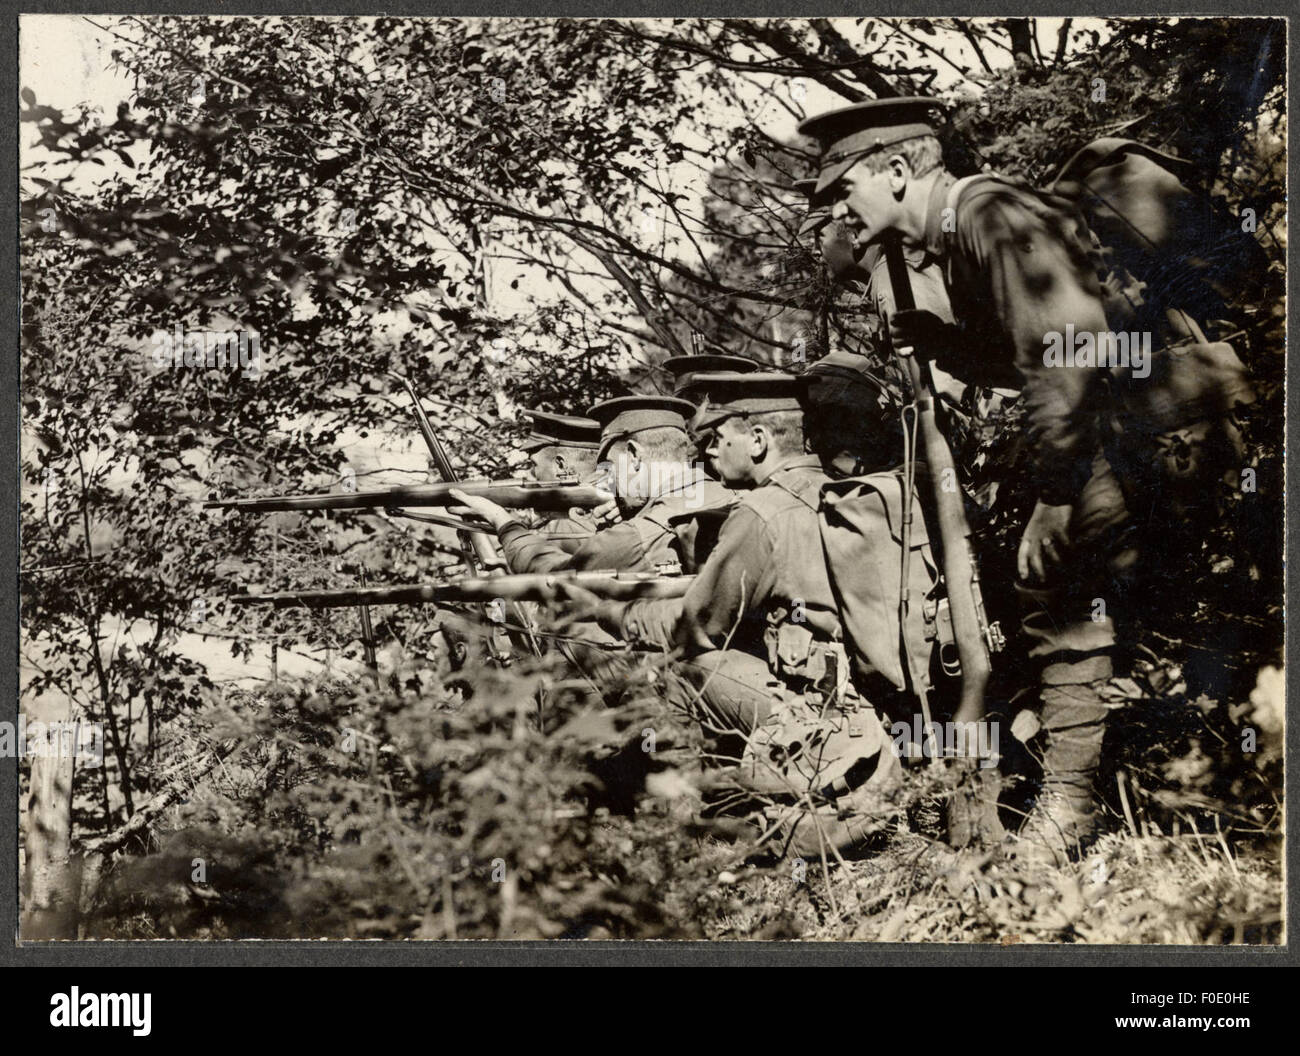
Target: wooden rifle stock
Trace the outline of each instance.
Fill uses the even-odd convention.
[[[927,462],[930,486],[927,498],[942,546],[942,566],[961,671],[961,694],[953,722],[970,722],[982,719],[985,712],[985,695],[991,668],[982,622],[977,572],[969,541],[970,532],[960,489],[944,490],[945,481],[957,482],[956,466],[951,449],[938,424],[936,411],[937,397],[928,364],[922,364],[910,350],[896,350],[910,377],[916,398],[917,423]],[[896,310],[915,310],[915,301],[901,245],[895,237],[883,244]]]
[[[556,483],[541,483],[520,479],[497,481],[474,480],[345,492],[316,493],[205,501],[204,509],[228,509],[246,513],[290,511],[423,508],[451,507],[459,504],[450,494],[452,488],[487,498],[504,507],[560,512],[576,507],[591,509],[610,501],[613,495],[591,485]],[[467,530],[466,534],[482,537],[483,532]]]

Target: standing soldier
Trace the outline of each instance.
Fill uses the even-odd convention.
[[[586,482],[594,477],[601,430],[599,423],[593,419],[536,410],[523,412],[532,420],[532,428],[520,448],[530,456],[532,475],[539,482],[548,483],[560,480]],[[596,530],[596,522],[586,510],[575,509],[547,519],[536,527],[567,552],[572,553]]]
[[[959,181],[943,168],[929,99],[907,98],[863,103],[816,117],[800,128],[820,141],[822,156],[816,191],[835,198],[834,214],[851,222],[859,247],[894,239],[940,262],[956,328],[932,310],[896,312],[890,322],[892,341],[957,371],[977,369],[983,380],[1013,381],[1022,389],[1037,500],[1017,554],[1023,628],[1040,671],[1043,726],[1047,733],[1043,790],[1020,835],[1062,857],[1095,827],[1094,783],[1107,713],[1101,690],[1111,675],[1116,632],[1104,599],[1114,597],[1112,574],[1133,561],[1120,540],[1128,516],[1119,487],[1101,449],[1100,415],[1105,396],[1103,371],[1088,367],[1046,366],[1044,344],[1064,332],[1098,334],[1108,329],[1100,286],[1077,228],[1040,196],[991,175]]]
[[[902,461],[903,445],[899,403],[870,357],[837,347],[809,367],[811,379],[808,436],[810,448],[821,456],[826,473],[838,478],[874,472],[897,465]],[[882,255],[877,247],[855,246],[853,231],[844,219],[832,217],[832,188],[817,192],[817,179],[796,181],[795,186],[808,197],[808,208],[798,236],[816,235],[818,249],[833,283],[858,297],[878,319],[892,313],[892,297]],[[917,303],[951,321],[941,270],[920,251],[906,255]],[[936,385],[950,398],[959,398],[961,386],[941,372],[936,372]]]

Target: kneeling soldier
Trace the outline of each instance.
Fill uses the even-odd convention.
[[[747,739],[741,760],[743,781],[755,790],[784,794],[796,802],[781,827],[791,853],[802,855],[851,850],[884,825],[891,813],[883,794],[899,780],[900,769],[877,714],[858,695],[850,679],[842,630],[821,546],[818,513],[822,485],[828,480],[815,457],[804,454],[804,379],[783,373],[698,375],[707,397],[694,425],[711,431],[710,453],[724,483],[741,495],[722,527],[716,546],[683,599],[594,605],[603,627],[635,643],[674,651],[686,676],[679,702],[710,731],[738,733]]]

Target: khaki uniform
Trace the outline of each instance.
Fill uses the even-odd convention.
[[[575,508],[566,514],[553,517],[536,526],[536,530],[570,554],[575,552],[598,530],[594,520],[587,511]]]
[[[876,714],[858,696],[849,680],[840,623],[822,551],[817,511],[821,486],[829,479],[813,456],[786,458],[761,485],[742,493],[719,533],[717,544],[684,598],[634,602],[618,608],[611,621],[630,642],[678,651],[680,680],[671,693],[673,701],[725,741],[728,733],[755,734],[742,758],[754,774],[830,793],[852,768],[855,783],[884,782],[898,771]]]
[[[1102,291],[1076,223],[1031,192],[993,178],[973,180],[957,197],[956,230],[945,238],[941,224],[954,178],[945,172],[936,183],[928,206],[927,245],[943,265],[946,285],[974,380],[1021,389],[1032,481],[1041,502],[1072,507],[1068,553],[1060,564],[1048,566],[1045,583],[1017,582],[1022,629],[1040,673],[1043,724],[1049,738],[1044,767],[1047,783],[1077,804],[1090,803],[1107,712],[1098,690],[1112,675],[1116,632],[1112,613],[1122,611],[1138,556],[1124,495],[1105,453],[1103,429],[1108,398],[1104,368],[1048,366],[1044,361],[1045,337],[1073,325],[1075,333],[1101,333],[1108,329]]]
[[[674,522],[696,509],[713,507],[730,501],[730,493],[698,467],[688,467],[681,483],[652,499],[633,517],[609,527],[594,531],[570,550],[543,531],[531,530],[516,522],[505,524],[499,532],[507,565],[511,572],[540,572],[601,570],[624,571],[655,571],[657,567],[681,563],[681,549]]]

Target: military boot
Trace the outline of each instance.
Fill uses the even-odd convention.
[[[1042,790],[1018,834],[1017,856],[1037,856],[1061,865],[1077,856],[1094,834],[1097,823],[1097,807],[1093,783],[1100,759],[1107,711],[1100,692],[1108,680],[1102,679],[1086,683],[1042,687],[1042,722],[1048,739],[1042,762],[1044,776]]]
[[[786,808],[780,827],[779,844],[786,856],[817,859],[824,853],[828,859],[837,856],[853,856],[867,849],[872,838],[887,830],[900,812],[889,793],[893,786],[883,787],[869,782],[837,798],[832,803],[811,809]],[[769,816],[783,808],[769,808]]]

